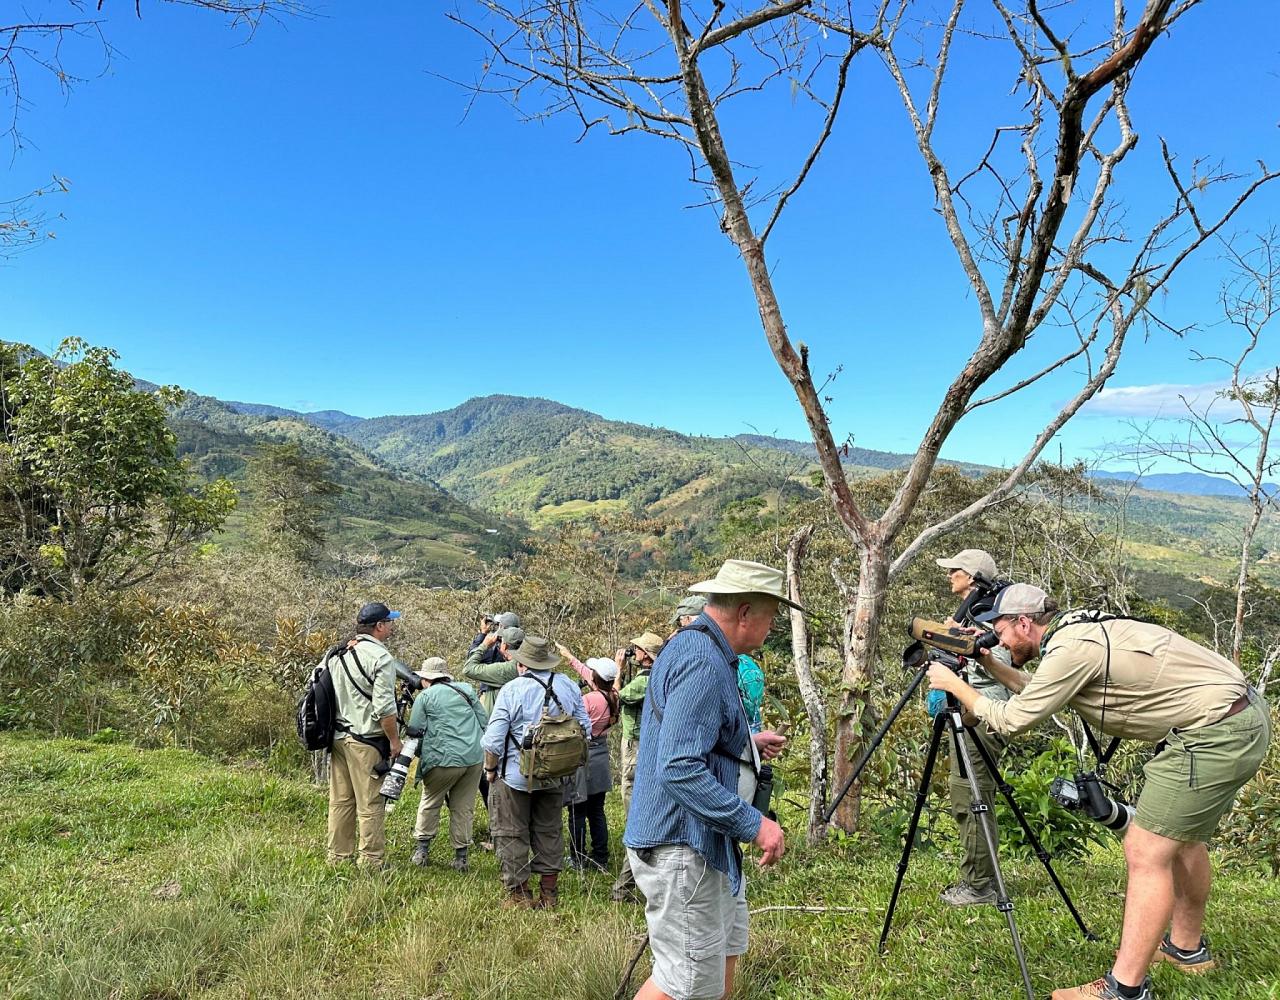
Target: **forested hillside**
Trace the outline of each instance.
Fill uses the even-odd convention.
[[[450,575],[512,553],[520,544],[522,527],[462,502],[423,477],[391,468],[347,439],[265,406],[262,415],[241,414],[216,399],[192,394],[171,414],[170,423],[178,437],[180,451],[200,478],[224,477],[242,482],[248,460],[263,443],[296,443],[328,464],[329,478],[340,487],[325,527],[330,549],[376,549],[382,557],[398,557],[425,580]],[[253,498],[247,496],[228,526],[229,544],[244,541],[246,521],[253,515]]]

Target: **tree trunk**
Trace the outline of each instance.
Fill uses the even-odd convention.
[[[1252,543],[1263,513],[1262,498],[1255,496],[1252,515],[1244,530],[1241,548],[1241,553],[1236,590],[1236,604],[1232,634],[1232,660],[1238,667],[1241,662],[1246,607],[1247,579]]]
[[[876,547],[861,553],[858,583],[851,601],[846,593],[843,637],[844,663],[841,683],[842,695],[837,715],[835,765],[835,786],[842,789],[868,735],[874,728],[871,717],[871,689],[876,673],[881,620],[887,595],[887,583],[890,561],[887,551]],[[843,800],[833,818],[835,825],[847,832],[854,832],[859,821],[861,782],[857,782]]]
[[[826,825],[823,820],[829,793],[827,730],[827,714],[823,693],[813,678],[811,655],[811,642],[806,620],[800,612],[792,609],[790,613],[794,670],[807,716],[810,736],[810,793],[806,842],[813,847],[825,837]],[[799,583],[800,571],[813,530],[813,525],[806,525],[793,534],[787,546],[786,559],[786,577],[788,598],[803,605]]]

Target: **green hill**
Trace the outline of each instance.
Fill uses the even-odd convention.
[[[720,502],[773,487],[801,491],[810,460],[775,448],[753,447],[734,440],[688,436],[669,430],[610,420],[553,401],[506,396],[476,398],[443,413],[368,419],[343,431],[388,463],[429,477],[459,497],[493,510],[527,516],[537,524],[587,512],[626,510],[645,515],[699,507],[705,511],[710,497]]]
[[[424,477],[391,468],[352,441],[289,415],[239,413],[217,400],[193,394],[169,418],[179,441],[179,450],[199,477],[207,479],[223,476],[236,481],[243,479],[246,463],[258,445],[265,442],[295,442],[330,464],[330,478],[343,488],[334,505],[334,517],[326,527],[331,547],[350,549],[376,548],[382,556],[394,556],[408,564],[413,574],[427,580],[456,579],[459,571],[510,553],[520,545],[521,529],[518,525],[464,503]],[[232,545],[245,543],[247,509],[242,508],[229,524],[227,540]]]

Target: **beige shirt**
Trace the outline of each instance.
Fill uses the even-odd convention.
[[[1231,661],[1162,626],[1127,620],[1096,623],[1071,621],[1081,613],[1068,611],[1065,622],[1051,634],[1040,663],[1024,690],[1003,702],[980,696],[973,712],[996,731],[1007,735],[1022,732],[1069,705],[1093,726],[1110,735],[1153,742],[1164,739],[1171,729],[1193,729],[1219,722],[1248,686],[1243,674]]]
[[[356,735],[373,736],[382,734],[380,719],[396,714],[394,689],[396,660],[381,642],[368,636],[362,636],[354,649],[346,651],[345,658],[349,671],[345,669],[336,655],[330,658],[329,665],[337,702],[337,722]],[[339,731],[335,738],[346,738],[346,733]]]

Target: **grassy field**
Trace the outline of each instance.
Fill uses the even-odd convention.
[[[388,819],[390,873],[375,876],[328,868],[323,860],[324,792],[260,767],[225,766],[190,753],[0,734],[0,994],[26,1000],[165,1000],[253,998],[444,1000],[451,998],[610,998],[644,923],[639,907],[611,904],[606,878],[565,874],[557,913],[501,912],[494,859],[478,851],[473,872],[463,877],[439,866],[419,871],[407,865],[413,808],[407,802]],[[952,873],[953,858],[916,852],[887,956],[877,957],[874,947],[897,861],[892,855],[848,841],[813,852],[793,849],[776,870],[753,876],[752,906],[848,907],[849,912],[775,911],[755,914],[739,998],[1017,997],[1021,992],[1003,917],[992,908],[951,910],[935,900]],[[1124,866],[1115,847],[1060,873],[1101,942],[1085,944],[1037,863],[1006,865],[1037,996],[1106,969],[1118,934]],[[1280,997],[1280,885],[1254,872],[1237,870],[1218,877],[1209,911],[1209,933],[1226,968],[1203,979],[1185,979],[1162,967],[1154,973],[1159,997],[1203,1000]]]

